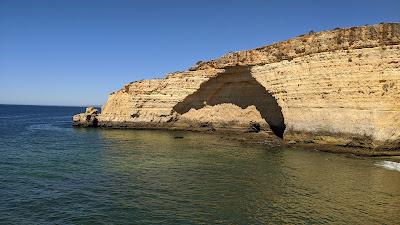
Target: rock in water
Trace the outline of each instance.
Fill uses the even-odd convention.
[[[97,127],[98,125],[98,121],[97,117],[98,115],[98,111],[96,108],[92,107],[88,107],[84,113],[78,114],[73,116],[73,126],[82,127]]]

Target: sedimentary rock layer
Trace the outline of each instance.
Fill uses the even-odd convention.
[[[230,53],[215,60],[198,63],[187,71],[170,74],[166,78],[133,82],[124,86],[121,90],[111,94],[101,113],[97,116],[98,126],[145,128],[196,129],[198,128],[217,129],[230,129],[263,131],[282,138],[289,142],[311,142],[315,143],[380,148],[400,148],[400,23],[391,23],[332,30],[304,35],[285,41],[252,50]]]

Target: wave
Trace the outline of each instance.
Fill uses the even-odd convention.
[[[29,126],[25,129],[33,131],[33,130],[37,130],[54,131],[60,131],[64,132],[66,131],[70,131],[73,129],[71,128],[64,128],[55,126],[51,124],[34,124]]]
[[[13,115],[9,116],[0,116],[0,119],[10,119],[19,118],[23,118],[31,116],[32,115]]]
[[[387,161],[381,161],[375,164],[375,165],[391,170],[395,170],[400,172],[400,164],[399,162]]]

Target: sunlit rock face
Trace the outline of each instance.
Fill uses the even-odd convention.
[[[307,34],[282,42],[252,50],[230,53],[215,60],[198,63],[187,71],[169,74],[166,78],[133,82],[124,86],[121,90],[111,94],[101,113],[97,117],[99,126],[143,128],[194,129],[205,127],[215,130],[243,128],[242,130],[252,129],[256,126],[258,131],[270,133],[292,143],[297,142],[380,148],[400,148],[400,23],[355,27]]]
[[[98,116],[98,110],[93,107],[88,107],[84,113],[81,113],[73,116],[72,121],[73,119],[73,124],[74,126],[89,127],[97,127],[98,125],[97,114]]]
[[[187,120],[200,120],[193,115],[204,114],[200,122],[207,122],[207,114],[214,124],[224,124],[228,123],[234,126],[249,126],[253,121],[262,124],[268,124],[273,133],[282,138],[285,128],[284,120],[281,109],[276,100],[252,75],[250,69],[237,66],[231,69],[227,69],[222,73],[202,83],[195,93],[189,95],[183,100],[173,107],[173,110]],[[236,106],[236,108],[225,106],[224,102]],[[186,114],[192,109],[197,109],[196,113],[192,113]],[[217,116],[212,116],[216,110],[221,113]],[[257,114],[257,117],[250,116],[250,114]],[[208,110],[200,110],[206,107]],[[218,107],[209,107],[207,106],[220,106]],[[267,125],[266,130],[269,130]]]

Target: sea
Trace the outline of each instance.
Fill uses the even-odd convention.
[[[373,158],[334,154],[311,150],[237,142],[222,136],[191,132],[105,129],[95,128],[72,128],[71,123],[72,115],[85,111],[82,107],[0,105],[0,224],[180,224],[184,225],[195,224],[400,224],[400,164],[394,158]]]

